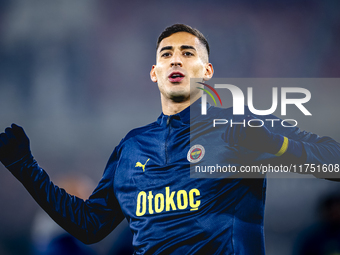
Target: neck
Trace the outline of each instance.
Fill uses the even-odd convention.
[[[162,110],[164,115],[173,115],[178,113],[182,111],[189,106],[190,106],[190,101],[186,101],[184,102],[170,102],[162,103]]]
[[[187,100],[186,100],[178,102],[172,100],[166,99],[161,94],[161,98],[162,110],[164,115],[173,115],[178,113],[182,111],[189,106],[198,99],[200,98],[200,95],[197,96],[193,99],[191,101],[189,97]]]

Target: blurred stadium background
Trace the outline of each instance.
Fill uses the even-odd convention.
[[[340,1],[294,0],[278,1],[204,1],[198,0],[182,1],[153,1],[65,0],[55,1],[33,0],[0,0],[0,131],[14,122],[24,127],[31,141],[31,148],[40,165],[50,174],[52,180],[60,175],[72,173],[85,175],[97,183],[100,179],[109,156],[122,137],[131,129],[154,121],[161,112],[159,93],[156,85],[149,78],[150,67],[155,63],[155,47],[157,37],[165,27],[175,23],[183,23],[196,27],[206,35],[211,47],[211,60],[215,69],[215,77],[292,78],[334,78],[340,76]],[[292,254],[295,241],[299,233],[317,219],[316,207],[320,198],[330,193],[339,191],[340,184],[311,178],[269,179],[268,184],[265,227],[267,255],[283,255]],[[4,167],[0,165],[0,255],[32,254],[32,232],[34,217],[40,209],[22,186]],[[100,255],[108,254],[118,234],[114,231],[109,237],[92,247]],[[338,128],[334,127],[329,135],[339,140]],[[334,95],[334,90],[324,88],[323,93]],[[334,117],[340,117],[335,107]],[[323,113],[329,114],[327,106]]]

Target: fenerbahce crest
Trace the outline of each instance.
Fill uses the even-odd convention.
[[[203,158],[205,154],[205,150],[203,146],[201,145],[193,145],[188,152],[187,156],[187,160],[191,163],[196,163],[198,162]]]

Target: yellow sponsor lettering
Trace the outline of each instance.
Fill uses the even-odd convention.
[[[136,216],[141,216],[145,215],[148,210],[148,214],[160,213],[164,211],[171,211],[180,210],[184,210],[190,207],[190,211],[194,211],[198,209],[201,203],[200,199],[196,199],[200,196],[200,191],[197,189],[191,189],[188,193],[186,190],[172,191],[171,192],[170,187],[165,187],[165,193],[158,193],[154,195],[152,191],[148,191],[148,196],[145,191],[140,191],[137,197]],[[177,199],[174,200],[175,196]]]
[[[153,214],[152,203],[153,196],[151,191],[149,191],[148,202],[149,200],[149,213],[152,214]]]
[[[170,209],[170,204],[172,209],[172,210],[176,210],[176,208],[173,198],[175,194],[175,191],[171,192],[171,196],[170,193],[170,187],[166,187],[165,190],[166,188],[166,211],[169,211]]]
[[[146,210],[146,193],[144,191],[140,191],[142,192],[139,192],[137,199],[137,203],[136,216],[141,216],[145,214]],[[142,212],[141,210],[142,207]]]
[[[196,210],[197,210],[201,202],[200,200],[196,200],[196,203],[194,197],[194,192],[196,196],[200,196],[200,191],[197,189],[191,189],[189,193],[189,197],[190,203],[191,211]]]
[[[188,204],[188,200],[187,193],[185,190],[181,190],[177,192],[177,202],[178,208],[182,210],[187,208]],[[182,199],[181,200],[181,195],[184,198]]]
[[[162,212],[164,209],[164,195],[160,193],[158,193],[155,197],[155,212],[158,213]]]

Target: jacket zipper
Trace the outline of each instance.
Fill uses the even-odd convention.
[[[167,149],[168,145],[168,137],[169,139],[171,125],[170,124],[170,116],[168,116],[166,126],[167,124],[168,129],[168,133],[167,137],[165,141],[165,164],[168,164],[168,147]]]

